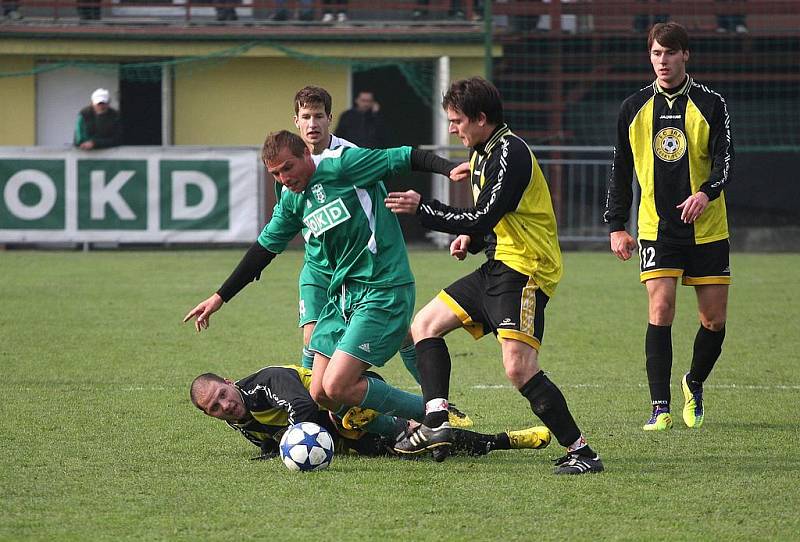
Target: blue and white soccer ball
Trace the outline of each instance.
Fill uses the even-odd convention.
[[[291,426],[287,429],[280,441],[280,456],[287,468],[296,471],[310,471],[326,469],[330,464],[334,454],[334,442],[329,432],[324,428],[314,423],[308,422],[302,422]]]

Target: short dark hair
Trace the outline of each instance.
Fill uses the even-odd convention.
[[[288,148],[293,155],[299,158],[303,157],[307,146],[298,135],[286,130],[282,130],[277,132],[273,132],[268,135],[262,147],[262,161],[266,164],[275,159],[282,149]]]
[[[681,24],[674,22],[668,22],[666,23],[657,23],[651,29],[648,35],[648,52],[652,49],[654,41],[667,48],[682,51],[689,51],[689,38],[687,30]]]
[[[442,100],[442,107],[446,110],[450,108],[461,112],[471,120],[476,120],[482,111],[486,116],[487,121],[492,124],[500,124],[504,122],[502,100],[500,93],[492,83],[481,77],[477,76],[453,82]]]
[[[330,116],[332,108],[332,99],[328,91],[321,87],[315,86],[306,86],[298,91],[294,98],[294,108],[295,114],[298,114],[300,107],[310,107],[323,105],[326,115]]]
[[[225,384],[227,382],[221,377],[214,373],[204,373],[195,378],[192,382],[190,388],[190,397],[192,402],[198,409],[203,410],[197,403],[198,397],[200,390],[208,384],[212,382]]]

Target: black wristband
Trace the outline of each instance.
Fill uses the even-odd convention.
[[[276,255],[263,247],[256,241],[248,250],[236,268],[218,290],[217,292],[224,302],[228,302],[232,298],[248,284],[254,280],[258,280],[262,271],[272,260]]]
[[[417,149],[411,149],[411,170],[416,171],[430,172],[437,173],[449,177],[450,172],[457,164],[437,155],[433,152]]]

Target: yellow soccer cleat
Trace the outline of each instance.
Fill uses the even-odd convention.
[[[365,426],[378,417],[380,413],[374,410],[361,407],[354,406],[347,411],[342,418],[342,425],[345,429],[352,430],[363,430]]]
[[[693,391],[689,385],[687,378],[688,373],[682,377],[681,386],[685,401],[683,409],[683,419],[687,427],[692,428],[701,428],[704,418],[703,392],[702,387]]]
[[[643,431],[665,431],[671,429],[673,426],[673,421],[669,411],[660,409],[655,409],[647,423],[643,427]]]
[[[339,435],[347,439],[354,440],[358,440],[366,434],[363,430],[353,430],[347,429],[343,426],[341,418],[337,417],[333,412],[329,412],[329,418],[334,426]]]
[[[455,405],[450,404],[448,408],[448,422],[452,428],[467,428],[473,426],[473,422],[469,416],[454,406]]]
[[[538,426],[516,431],[507,431],[506,434],[508,435],[511,446],[511,449],[541,449],[546,447],[550,444],[551,438],[551,434],[548,428],[543,426]]]

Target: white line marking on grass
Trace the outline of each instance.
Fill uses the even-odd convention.
[[[757,390],[761,391],[766,390],[795,391],[800,391],[800,385],[755,385],[733,384],[709,384],[703,387],[706,389],[724,389],[747,390]],[[499,389],[513,389],[513,386],[506,384],[478,384],[470,387],[470,389],[486,390]],[[581,383],[577,384],[560,384],[559,387],[576,389],[585,388],[606,388],[607,384],[596,384]],[[641,388],[649,387],[646,384],[641,383],[634,386],[626,386],[614,384],[616,388],[632,387]]]
[[[129,387],[127,388],[121,388],[121,391],[163,391],[167,389],[168,388],[162,387]]]

